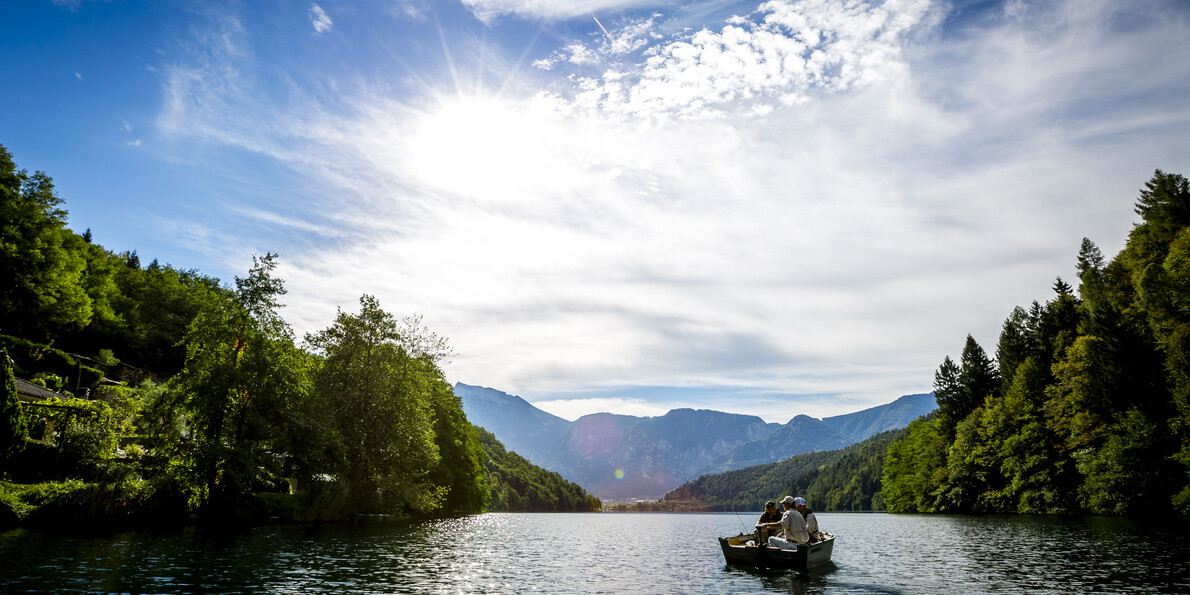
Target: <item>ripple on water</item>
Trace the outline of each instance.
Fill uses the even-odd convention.
[[[279,593],[400,592],[453,593],[833,593],[945,593],[961,587],[963,594],[1011,592],[1074,593],[1079,592],[1158,593],[1190,592],[1190,582],[1181,569],[1190,555],[1185,520],[1153,526],[1117,518],[991,517],[819,513],[824,528],[839,535],[833,565],[809,575],[725,566],[715,538],[751,526],[758,514],[622,514],[491,514],[429,522],[374,522],[352,525],[265,527],[229,534],[188,529],[169,532],[134,532],[83,538],[18,530],[0,533],[0,591],[76,590],[118,592],[266,591]]]

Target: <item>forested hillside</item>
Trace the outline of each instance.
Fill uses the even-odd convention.
[[[599,499],[589,494],[578,484],[565,480],[560,474],[535,466],[515,452],[507,451],[494,435],[482,428],[478,428],[480,439],[485,455],[485,466],[487,470],[491,496],[489,510],[516,512],[597,512],[602,505]]]
[[[914,423],[891,445],[884,465],[883,498],[890,510],[903,511],[1135,514],[1190,513],[1190,208],[1190,185],[1183,176],[1159,171],[1142,188],[1135,210],[1142,220],[1134,226],[1122,251],[1108,262],[1093,242],[1085,238],[1077,258],[1078,290],[1058,278],[1050,301],[1015,308],[1004,322],[993,361],[970,335],[957,363],[946,357],[934,377],[939,417]]]
[[[218,280],[190,270],[176,268],[153,261],[143,266],[135,250],[116,253],[92,242],[90,229],[80,235],[66,227],[67,213],[49,175],[18,169],[8,150],[0,144],[0,281],[0,333],[42,343],[53,343],[58,349],[91,355],[107,349],[106,362],[120,361],[165,375],[180,371],[186,356],[185,348],[177,343],[200,310],[232,295]]]
[[[494,492],[501,508],[568,509],[591,505],[579,486],[557,486],[543,471],[514,460],[495,442],[487,455],[438,364],[450,353],[446,341],[424,327],[417,316],[400,319],[385,311],[374,297],[364,294],[355,313],[341,311],[326,328],[298,340],[280,314],[285,282],[275,276],[276,254],[255,257],[249,273],[229,287],[210,277],[153,262],[143,267],[135,251],[115,254],[66,228],[66,213],[48,175],[18,169],[9,152],[0,145],[0,356],[5,362],[0,428],[0,524],[156,523],[195,520],[214,523],[344,519],[366,513],[440,515],[482,511]],[[14,375],[66,398],[18,400]],[[496,483],[489,491],[487,463]]]
[[[804,496],[815,510],[881,510],[883,506],[877,495],[881,488],[881,471],[887,446],[904,430],[885,432],[843,449],[802,454],[783,461],[717,474],[709,474],[680,486],[666,495],[662,504],[670,510],[759,511],[766,500],[775,500],[785,495]]]

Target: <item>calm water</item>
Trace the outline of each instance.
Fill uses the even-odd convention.
[[[0,533],[0,591],[173,593],[182,592],[371,593],[789,593],[1190,593],[1190,523],[1183,521],[1143,524],[1117,518],[965,517],[819,513],[822,528],[838,535],[832,566],[808,575],[784,571],[761,571],[725,566],[715,538],[752,527],[756,514],[490,514],[433,523],[379,522],[349,526],[263,527],[232,535],[188,529],[162,533],[134,532],[94,537],[67,536],[18,530]]]

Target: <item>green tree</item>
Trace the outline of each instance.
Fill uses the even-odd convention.
[[[1017,306],[1002,325],[1002,329],[997,348],[996,355],[1002,382],[1001,392],[1007,392],[1013,383],[1017,367],[1027,359],[1033,351],[1033,340],[1028,331],[1028,313],[1024,308]]]
[[[976,512],[995,511],[999,506],[999,502],[986,503],[989,493],[995,494],[1003,482],[998,476],[998,463],[994,443],[998,437],[988,436],[986,417],[999,411],[989,398],[989,408],[978,407],[957,425],[954,439],[947,450],[946,461],[946,476],[936,502],[937,510],[943,512]]]
[[[890,444],[884,461],[881,498],[889,510],[895,512],[935,512],[938,508],[937,502],[941,491],[945,488],[945,481],[948,473],[947,460],[947,444],[940,430],[940,417],[932,420],[919,419],[911,422],[902,438],[895,440]]]
[[[968,335],[961,357],[961,366],[957,365],[947,356],[935,375],[934,391],[939,407],[941,424],[940,429],[948,440],[953,438],[956,425],[965,419],[989,397],[995,396],[1000,390],[1000,380],[996,367],[972,336]]]
[[[1045,423],[1044,410],[1046,373],[1030,357],[1019,366],[1012,385],[1003,398],[997,402],[996,413],[989,415],[985,431],[987,436],[1000,436],[999,450],[1000,472],[1006,482],[1000,494],[988,494],[988,500],[1000,499],[1002,505],[990,509],[1006,512],[1033,513],[1061,513],[1073,510],[1074,479],[1072,475],[1073,463],[1062,447],[1062,442]]]
[[[486,479],[483,450],[480,444],[478,431],[465,417],[461,400],[455,395],[451,386],[441,375],[441,371],[429,361],[422,361],[426,374],[434,377],[430,387],[431,406],[434,420],[435,441],[441,458],[429,477],[435,485],[448,489],[442,508],[445,513],[470,513],[483,511],[489,502],[490,492]]]
[[[1079,470],[1085,479],[1078,490],[1079,502],[1086,511],[1096,514],[1149,514],[1164,510],[1168,505],[1168,493],[1162,475],[1167,469],[1160,459],[1154,460],[1153,455],[1159,445],[1159,429],[1137,409],[1133,408],[1121,415],[1108,431],[1102,448],[1087,449],[1075,454]]]
[[[1103,339],[1093,336],[1080,336],[1072,345],[1064,358],[1052,367],[1057,381],[1046,389],[1048,398],[1048,415],[1052,429],[1063,438],[1067,449],[1073,451],[1098,445],[1110,422],[1112,412],[1110,394],[1114,389],[1115,378],[1114,367],[1107,344]]]
[[[1171,306],[1171,316],[1161,324],[1160,347],[1165,356],[1165,369],[1174,410],[1170,420],[1171,438],[1178,446],[1173,458],[1181,467],[1183,485],[1175,498],[1175,507],[1181,514],[1190,514],[1190,227],[1182,230],[1171,244],[1169,253],[1163,265],[1170,280]]]
[[[333,324],[323,331],[306,335],[305,342],[325,358],[315,377],[316,392],[331,404],[340,463],[335,474],[346,508],[345,513],[392,512],[403,507],[419,512],[431,512],[440,507],[446,490],[432,482],[430,472],[439,463],[440,457],[435,438],[431,395],[438,377],[427,374],[426,363],[433,363],[433,355],[408,351],[426,337],[403,336],[394,317],[382,309],[374,297],[365,294],[360,300],[360,312],[356,316],[339,311]],[[433,345],[422,344],[420,349],[433,349]]]
[[[962,387],[963,395],[963,407],[967,414],[984,403],[985,399],[997,396],[1000,391],[1001,383],[995,363],[990,360],[983,349],[972,336],[968,334],[961,358],[961,370],[959,376],[959,382]]]
[[[204,495],[203,510],[208,515],[243,509],[242,499],[270,472],[276,474],[278,465],[274,445],[284,441],[286,412],[305,399],[309,389],[305,357],[294,347],[292,333],[278,313],[278,298],[285,293],[282,281],[271,276],[275,266],[275,254],[253,258],[253,266],[246,278],[237,278],[234,299],[218,300],[208,305],[192,322],[184,340],[187,351],[186,368],[170,382],[171,404],[185,414],[193,440],[181,440],[178,453],[185,457]]]
[[[1184,228],[1190,225],[1190,181],[1178,174],[1167,174],[1157,169],[1153,177],[1145,185],[1135,206],[1135,211],[1144,221],[1136,227],[1130,237],[1129,244],[1140,235],[1141,239],[1138,247],[1141,254],[1157,261],[1163,260],[1169,246],[1176,235]]]
[[[946,356],[935,374],[934,389],[935,398],[938,404],[939,418],[939,427],[945,437],[953,436],[954,429],[958,422],[970,413],[966,401],[966,394],[960,380],[960,369],[948,356]]]
[[[1105,261],[1101,251],[1090,239],[1084,237],[1081,244],[1076,267],[1081,280],[1089,273],[1098,273],[1102,271]]]
[[[0,380],[3,384],[0,396],[0,462],[23,449],[29,432],[23,415],[13,374],[12,365],[6,350],[0,348]]]
[[[17,168],[8,150],[0,144],[0,320],[5,320],[5,333],[42,340],[49,338],[60,329],[79,329],[89,323],[92,313],[92,304],[82,285],[86,264],[84,257],[68,249],[69,238],[78,237],[64,227],[67,213],[60,205],[64,202],[55,194],[52,179],[41,171],[33,174]]]

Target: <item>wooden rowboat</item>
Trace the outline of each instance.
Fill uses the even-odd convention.
[[[806,572],[830,562],[835,536],[823,534],[823,540],[809,544],[800,544],[796,550],[776,548],[758,544],[755,534],[741,534],[731,538],[720,537],[719,541],[727,564],[744,565],[765,568],[788,569]]]

